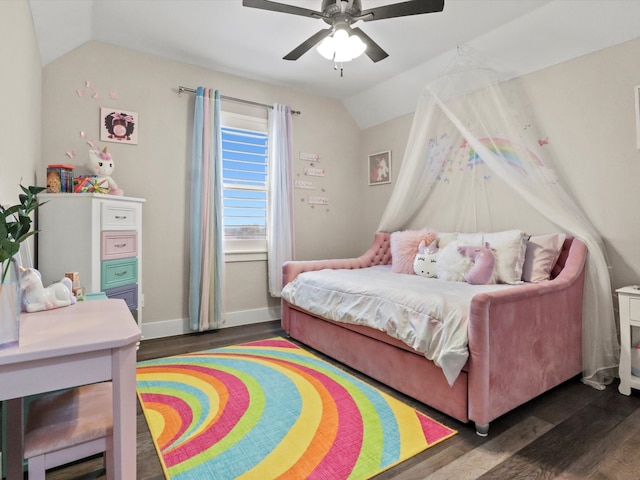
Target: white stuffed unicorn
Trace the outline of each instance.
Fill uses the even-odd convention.
[[[123,191],[118,186],[111,176],[115,168],[113,158],[107,151],[106,147],[101,151],[93,149],[89,151],[89,158],[87,164],[87,166],[91,173],[97,176],[98,193],[108,193],[112,195],[123,195]]]
[[[29,268],[25,269],[20,266],[20,287],[23,292],[22,299],[22,310],[26,312],[33,312],[52,309],[71,305],[76,303],[76,298],[72,292],[72,283],[70,279],[65,277],[61,281],[54,283],[48,287],[44,288],[42,282],[40,272],[33,268]]]

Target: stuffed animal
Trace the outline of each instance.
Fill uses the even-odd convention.
[[[457,241],[452,241],[440,250],[436,265],[436,275],[438,279],[450,281],[465,281],[465,277],[473,266],[473,260],[463,254]]]
[[[495,270],[495,258],[494,254],[489,248],[489,244],[485,244],[485,247],[465,246],[459,247],[459,252],[473,261],[473,267],[465,274],[464,278],[467,283],[479,285],[496,283],[494,274]]]
[[[418,253],[415,258],[413,266],[415,274],[431,278],[435,278],[437,274],[436,269],[438,254],[437,239],[432,241],[429,246],[425,246],[425,240],[421,241],[418,248]]]
[[[123,195],[123,192],[111,177],[114,170],[114,162],[106,147],[101,151],[93,149],[89,151],[89,158],[87,166],[92,173],[98,177],[95,182],[98,187],[93,190],[99,193],[108,193],[114,195]]]
[[[33,312],[58,308],[74,304],[76,303],[76,299],[72,292],[72,283],[70,279],[65,277],[61,281],[44,288],[42,283],[41,276],[38,270],[31,268],[24,269],[21,266],[19,283],[22,294],[22,310],[26,312]]]

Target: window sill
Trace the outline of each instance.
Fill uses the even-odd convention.
[[[267,254],[265,251],[245,250],[234,250],[225,252],[225,263],[242,262],[267,261]]]

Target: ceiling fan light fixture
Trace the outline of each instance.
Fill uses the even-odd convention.
[[[318,53],[328,60],[332,60],[337,63],[348,62],[358,57],[364,53],[366,49],[366,44],[356,35],[349,35],[348,31],[342,28],[336,30],[332,35],[325,38],[317,48]]]
[[[356,58],[363,54],[366,50],[367,46],[361,39],[358,35],[352,35],[349,39],[349,46],[352,58]]]
[[[317,50],[319,54],[328,60],[333,60],[334,55],[336,50],[335,46],[335,42],[332,36],[328,36],[320,43],[316,50]]]

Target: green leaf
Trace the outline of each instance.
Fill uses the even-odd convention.
[[[5,208],[0,206],[0,262],[2,265],[2,279],[5,275],[9,268],[4,266],[19,252],[21,243],[33,235],[36,231],[31,231],[32,220],[29,214],[41,205],[37,200],[37,194],[45,190],[46,187],[31,186],[27,187],[19,185],[23,193],[18,195],[19,203]]]

